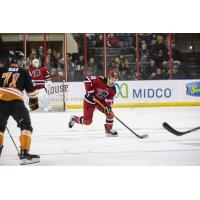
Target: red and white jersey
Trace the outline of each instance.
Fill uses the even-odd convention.
[[[87,99],[87,94],[92,93],[94,93],[94,97],[98,100],[103,104],[106,106],[107,105],[111,106],[113,104],[115,93],[116,95],[116,90],[115,86],[111,87],[107,85],[107,78],[105,78],[101,76],[88,76],[85,78],[84,85],[85,83],[86,93],[85,100],[89,102],[90,103],[94,103],[89,100],[91,99]]]
[[[48,71],[45,67],[37,67],[39,68],[34,67],[30,67],[29,69],[29,73],[32,78],[32,80],[37,89],[45,88],[45,82],[47,81],[51,81],[51,79],[50,75]]]

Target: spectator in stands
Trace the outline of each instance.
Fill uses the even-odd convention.
[[[173,67],[172,70],[172,75],[173,79],[180,79],[181,78],[179,72],[178,67]],[[170,70],[168,71],[169,73],[170,75]]]
[[[96,40],[95,39],[95,34],[93,33],[88,33],[86,34],[87,40],[87,46],[92,48],[95,47]]]
[[[68,81],[74,81],[75,69],[75,65],[73,61],[72,63],[72,54],[68,53],[66,56],[67,62],[67,71],[68,69],[67,73],[68,77]]]
[[[191,71],[185,70],[189,67],[186,65],[173,64],[172,71],[172,79],[188,79],[192,78],[190,79],[195,78],[191,76],[194,74],[192,74],[193,72]],[[168,69],[168,79],[170,76],[170,69]]]
[[[121,64],[121,60],[120,57],[115,57],[115,61],[114,59],[115,64],[115,68],[117,68],[117,70],[118,70]]]
[[[109,35],[108,33],[107,40],[107,46],[111,48],[119,47],[119,39],[113,34],[115,33],[110,33]]]
[[[163,64],[163,68],[164,72],[163,70],[164,74],[168,75],[167,74],[169,75],[168,72],[170,64],[169,62],[164,61]],[[181,62],[176,60],[174,61],[172,61],[172,67],[175,69],[177,69],[181,66]]]
[[[141,80],[142,78],[142,72],[140,70],[136,70],[134,73],[134,74],[132,78],[134,80]]]
[[[157,66],[158,65],[159,67],[163,67],[162,66],[163,61],[167,61],[168,59],[168,50],[166,45],[165,45],[163,36],[159,35],[157,37],[157,43],[152,46],[151,53],[152,58],[155,60]]]
[[[58,76],[59,76],[61,80],[64,80],[64,71],[60,68],[57,69]]]
[[[57,53],[56,49],[53,49],[52,52],[52,53],[56,58]]]
[[[183,60],[182,55],[182,54],[180,50],[176,48],[175,43],[174,45],[174,41],[172,41],[172,55],[173,61],[177,61],[182,62],[182,58]],[[169,44],[170,46],[169,42],[169,39],[167,36],[167,47],[169,52]]]
[[[84,56],[82,55],[80,55],[78,60],[75,60],[74,65],[75,74],[74,75],[74,80],[77,81],[83,81],[84,79],[83,75],[84,65]]]
[[[50,47],[47,51],[47,56],[48,62],[47,61],[48,64],[48,68],[50,72],[52,68],[57,68],[56,64],[56,60],[55,55],[54,56]]]
[[[63,71],[64,73],[64,66],[65,62],[64,64],[64,58],[60,58],[58,61],[58,63],[57,67],[58,71]]]
[[[32,61],[37,57],[36,54],[36,50],[35,49],[31,49],[31,53],[30,54],[27,58],[27,67],[30,67],[32,65]]]
[[[128,77],[129,71],[129,67],[125,61],[125,58],[123,62],[122,60],[120,67],[119,68],[119,80],[128,80],[129,78]]]
[[[154,78],[154,79],[159,80],[165,79],[165,77],[161,68],[157,68],[156,71]]]
[[[32,54],[36,54],[36,52],[37,54],[36,49],[32,48],[31,51]]]
[[[157,68],[156,65],[155,61],[152,59],[150,59],[149,64],[149,65],[146,69],[144,73],[143,71],[143,79],[150,79],[150,80],[155,78]]]
[[[154,37],[152,33],[140,33],[140,35],[141,41],[145,41],[146,44],[151,45],[152,41],[153,40],[155,36]]]
[[[56,68],[60,68],[61,55],[62,54],[58,52],[57,54],[56,52],[55,58],[55,62]]]
[[[86,33],[87,39],[91,41],[95,40],[95,33]]]
[[[119,57],[119,58],[122,63],[122,59],[123,61],[125,59],[125,55],[124,54],[120,54]]]
[[[57,72],[55,68],[52,68],[51,71],[51,77],[52,81],[58,80],[56,78]]]
[[[37,57],[36,55],[37,59],[39,59],[41,63],[41,66],[44,66],[44,55],[43,46],[40,46],[38,50],[37,55]]]
[[[88,65],[88,75],[98,75],[98,67],[94,59],[95,58],[90,58]]]
[[[56,68],[52,68],[51,71],[51,78],[52,82],[58,82],[63,80],[63,72],[61,73],[58,72]]]
[[[144,42],[141,47],[140,54],[140,64],[143,72],[146,73],[145,71],[149,63],[150,58],[149,49],[147,48],[147,44]]]
[[[96,42],[95,47],[104,47],[104,38],[103,34],[99,34],[97,39]]]
[[[118,69],[116,67],[114,59],[109,65],[110,66],[109,69],[111,71],[118,71]]]

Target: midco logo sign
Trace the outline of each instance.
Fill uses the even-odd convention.
[[[145,98],[170,98],[172,94],[172,90],[169,88],[149,88],[145,89],[132,89],[132,93],[130,97],[134,99]],[[116,98],[129,98],[129,94],[131,91],[130,89],[129,91],[128,84],[126,83],[117,83],[115,84],[116,88]]]
[[[186,84],[186,94],[190,96],[194,96],[199,97],[200,95],[200,82],[194,82]]]
[[[172,94],[172,92],[170,88],[163,88],[165,89],[159,88],[154,89],[148,88],[150,89],[133,89],[133,98],[170,98]]]
[[[128,85],[126,83],[122,83],[122,84],[117,83],[115,84],[116,90],[116,96],[114,97],[118,98],[120,97],[123,98],[128,98]]]

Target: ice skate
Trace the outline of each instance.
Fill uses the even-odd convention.
[[[69,123],[69,128],[72,128],[74,126],[75,122],[76,116],[72,115],[74,116],[71,116]]]
[[[29,154],[27,150],[21,150],[20,157],[20,165],[23,165],[32,164],[40,162],[40,156],[36,155]]]
[[[118,133],[112,129],[105,129],[106,136],[109,137],[117,137],[118,135]]]

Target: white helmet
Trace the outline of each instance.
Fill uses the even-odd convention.
[[[32,60],[32,66],[37,68],[40,67],[40,63],[39,59],[36,59],[36,58]]]

